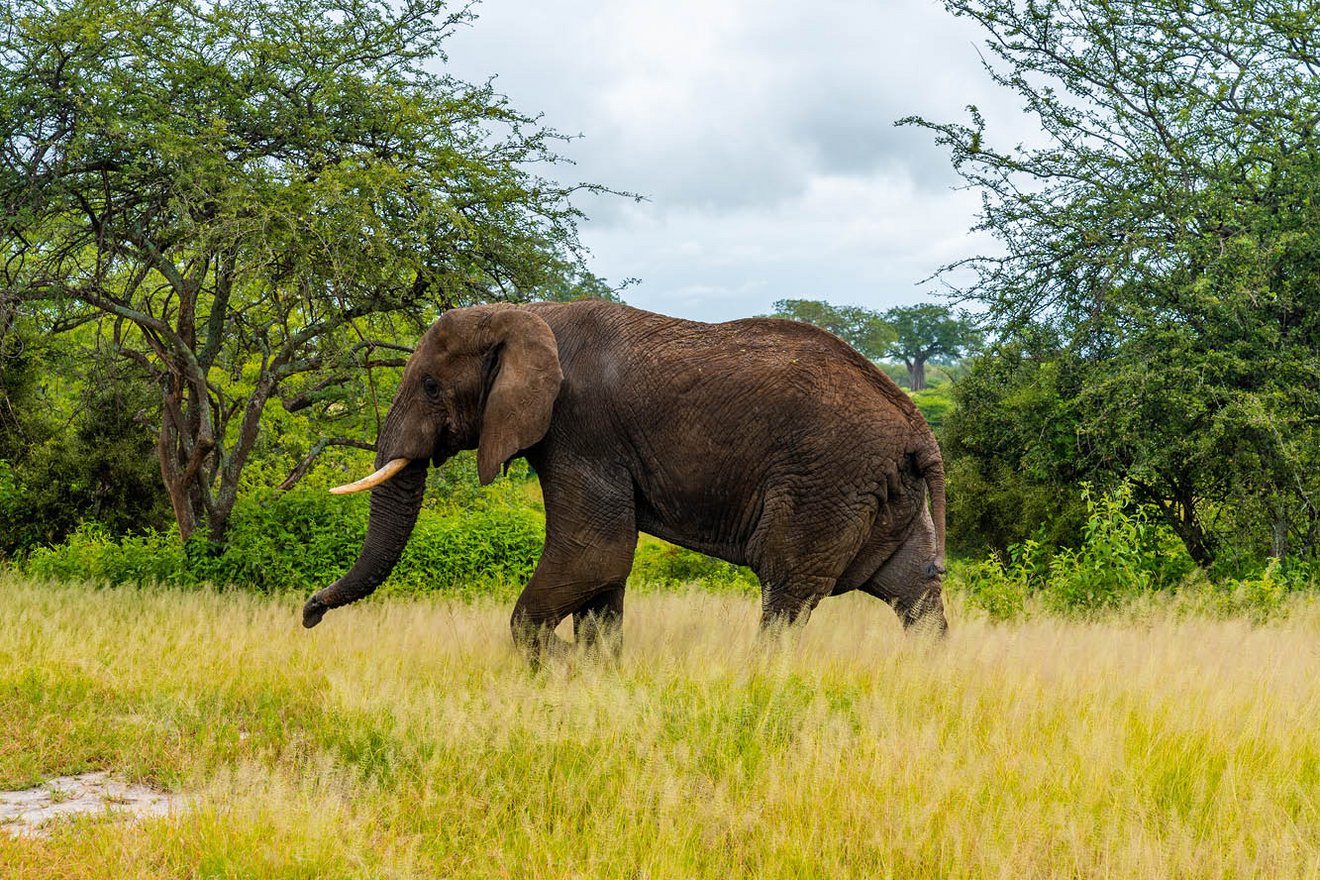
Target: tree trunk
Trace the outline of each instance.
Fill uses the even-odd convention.
[[[183,442],[183,437],[168,408],[163,412],[158,447],[158,455],[163,484],[169,497],[182,540],[187,541],[199,528],[207,527],[207,511],[199,480],[201,467],[190,468],[190,456],[182,454],[188,445]]]
[[[1287,514],[1286,504],[1280,499],[1276,501],[1271,532],[1271,545],[1270,556],[1281,561],[1287,556],[1289,547],[1290,520]]]
[[[183,371],[177,370],[162,378],[162,411],[158,449],[162,479],[173,509],[182,539],[186,541],[201,528],[211,532],[213,515],[209,484],[214,469],[208,466],[218,453],[209,411],[209,401],[198,402],[197,395],[206,393],[204,383],[199,393],[193,383],[187,383],[179,374]]]
[[[911,391],[920,391],[926,389],[925,358],[917,358],[907,362],[909,373],[909,387]]]
[[[1202,526],[1196,513],[1195,500],[1189,493],[1184,493],[1176,500],[1175,505],[1168,507],[1161,506],[1170,522],[1171,526],[1182,541],[1193,561],[1202,568],[1208,568],[1213,564],[1216,555],[1213,542]]]

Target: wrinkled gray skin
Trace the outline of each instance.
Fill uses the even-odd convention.
[[[449,311],[423,336],[408,365],[377,443],[377,465],[405,456],[412,464],[372,492],[368,533],[360,557],[349,573],[307,600],[303,625],[316,626],[327,611],[369,595],[396,565],[418,516],[428,462],[440,464],[459,450],[477,448],[479,481],[489,484],[513,456],[525,455],[542,481],[547,533],[542,559],[512,612],[513,640],[533,662],[566,645],[552,630],[571,613],[577,640],[592,644],[606,636],[617,649],[624,593],[639,530],[752,569],[762,584],[762,625],[804,622],[821,598],[860,589],[891,604],[905,625],[943,633],[944,475],[936,440],[908,396],[870,362],[833,336],[808,325],[775,319],[749,319],[714,325],[674,319],[607,302],[585,301],[565,304],[489,305]]]

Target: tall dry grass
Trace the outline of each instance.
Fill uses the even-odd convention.
[[[187,793],[192,808],[168,818],[127,824],[88,819],[60,826],[45,840],[0,840],[0,877],[73,877],[1292,877],[1320,877],[1320,612],[1313,603],[1268,626],[1149,613],[1142,619],[1084,623],[1044,619],[997,626],[953,612],[952,635],[937,647],[903,639],[889,609],[864,597],[829,600],[793,644],[757,645],[753,600],[697,594],[629,598],[623,658],[618,664],[580,662],[530,674],[511,651],[505,606],[391,601],[337,611],[311,633],[298,627],[295,601],[200,593],[41,587],[11,580],[0,584],[0,782],[12,786],[97,767]]]

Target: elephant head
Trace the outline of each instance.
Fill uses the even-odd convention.
[[[405,368],[402,380],[377,440],[376,472],[357,482],[331,490],[337,494],[372,490],[367,537],[357,561],[348,573],[310,598],[304,607],[303,624],[309,628],[318,624],[327,610],[366,597],[393,571],[416,522],[421,504],[428,461],[440,465],[459,450],[477,448],[479,482],[489,484],[512,457],[540,441],[549,429],[552,412],[563,379],[556,340],[549,326],[533,313],[510,306],[482,306],[448,311],[423,336]]]

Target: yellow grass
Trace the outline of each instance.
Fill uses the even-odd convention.
[[[1313,603],[1272,625],[1165,617],[1088,624],[1045,619],[1000,627],[954,612],[950,639],[934,648],[903,640],[890,610],[870,599],[827,600],[797,643],[770,650],[755,645],[755,600],[700,594],[630,597],[623,659],[616,665],[578,662],[532,675],[511,651],[505,606],[389,601],[336,611],[312,633],[298,628],[295,599],[42,587],[0,579],[0,786],[14,787],[95,768],[186,794],[192,807],[168,818],[127,823],[88,818],[58,826],[47,839],[0,839],[0,877],[647,877],[1320,877],[1320,612]]]

